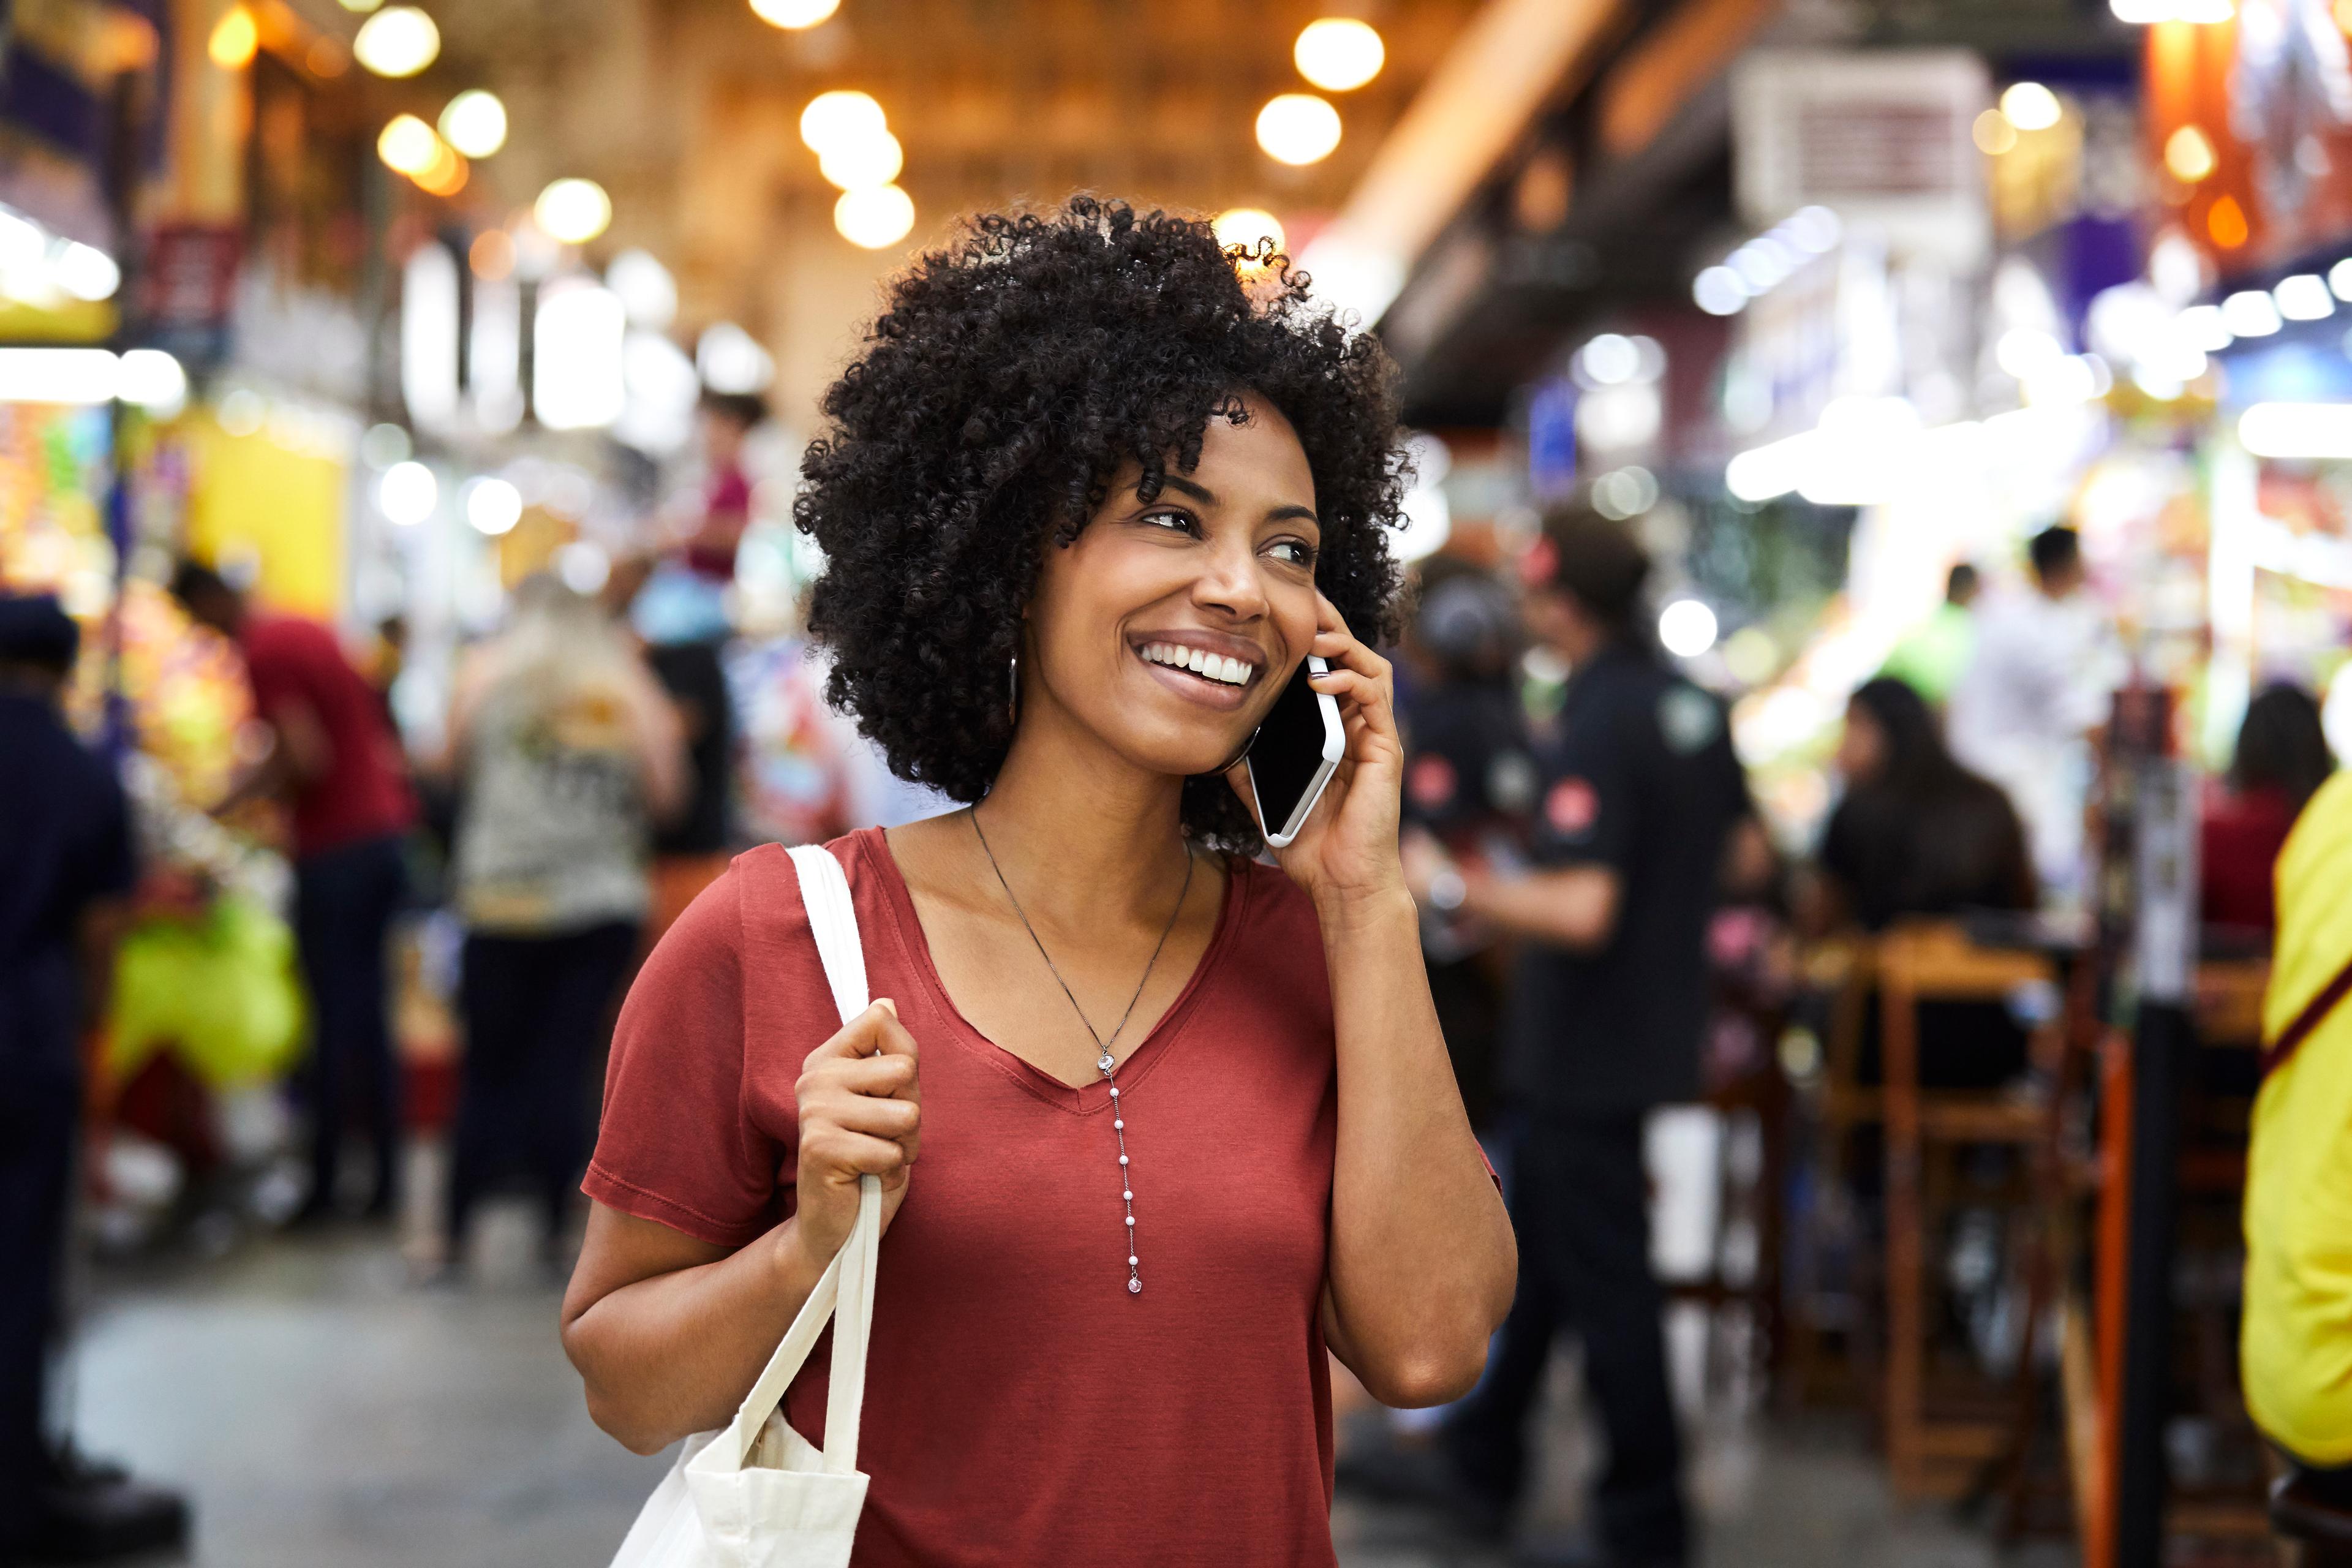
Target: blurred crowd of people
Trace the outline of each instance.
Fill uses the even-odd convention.
[[[1771,1040],[1717,1026],[1758,971],[1787,1016],[1801,1013],[1801,946],[1915,922],[2082,910],[2093,891],[2102,733],[2127,669],[2069,528],[2043,531],[1998,589],[1973,563],[1952,568],[1946,599],[1851,696],[1832,756],[1832,806],[1801,842],[1774,842],[1759,819],[1727,742],[1723,704],[1674,672],[1650,641],[1642,590],[1647,563],[1623,529],[1575,508],[1551,513],[1515,585],[1456,561],[1430,563],[1399,670],[1409,762],[1407,868],[1424,911],[1424,950],[1466,1101],[1504,1175],[1520,1244],[1520,1294],[1479,1389],[1458,1407],[1360,1429],[1341,1457],[1340,1483],[1373,1499],[1419,1498],[1477,1536],[1502,1536],[1530,1483],[1529,1444],[1554,1340],[1572,1335],[1606,1440],[1591,1511],[1599,1562],[1685,1562],[1690,1532],[1650,1244],[1643,1115],[1784,1069]],[[2282,681],[2252,697],[2231,762],[2200,797],[2202,911],[2217,939],[2267,952],[2274,921],[2273,869],[2299,816],[2336,768],[2311,692]],[[1931,1090],[2018,1090],[2027,1082],[2034,998],[1928,1003],[1918,1014],[1918,1078]],[[1864,1086],[1879,1077],[1874,994],[1853,1069]],[[2279,1384],[2307,1390],[2317,1364],[2306,1354]],[[2308,1321],[2315,1266],[2306,1256],[2295,1289]],[[1866,1158],[1850,1167],[1870,1197],[1876,1179]],[[2308,1215],[2295,1245],[2318,1245]]]
[[[1712,1024],[1730,929],[1802,936],[2081,897],[2093,747],[2121,670],[2067,529],[2035,537],[2023,583],[1998,593],[1957,566],[1947,601],[1852,698],[1834,757],[1837,803],[1802,854],[1772,843],[1748,794],[1723,699],[1686,679],[1654,645],[1649,560],[1628,528],[1575,506],[1551,512],[1515,577],[1459,558],[1425,561],[1398,679],[1408,756],[1405,854],[1434,994],[1465,1101],[1507,1189],[1519,1241],[1521,1289],[1478,1391],[1434,1420],[1351,1431],[1340,1483],[1427,1500],[1482,1534],[1503,1531],[1532,1470],[1527,1448],[1554,1342],[1573,1335],[1609,1441],[1594,1515],[1610,1562],[1683,1563],[1692,1550],[1649,1229],[1643,1118],[1740,1070],[1776,1070],[1769,1039],[1728,1060]],[[503,626],[463,651],[434,745],[408,749],[382,689],[325,624],[264,611],[210,566],[184,563],[170,588],[191,619],[239,651],[265,739],[215,816],[268,800],[282,808],[309,1043],[294,1094],[309,1138],[290,1226],[397,1218],[415,1108],[402,1064],[394,932],[429,912],[459,933],[451,998],[461,1047],[441,1198],[422,1273],[462,1279],[468,1229],[486,1194],[518,1182],[539,1206],[550,1260],[560,1267],[592,1132],[604,1030],[639,955],[740,846],[761,835],[822,839],[882,816],[842,773],[855,739],[837,734],[794,755],[796,818],[748,824],[740,805],[748,728],[818,723],[817,680],[795,645],[747,661],[729,642],[722,600],[751,503],[736,455],[758,408],[713,407],[713,472],[701,511],[665,556],[588,595],[541,574],[516,585]],[[72,1456],[40,1415],[84,1090],[81,1038],[106,1013],[110,955],[140,887],[134,815],[106,761],[68,731],[58,696],[76,657],[76,627],[49,600],[0,599],[0,1273],[32,1285],[0,1295],[0,1521],[16,1541],[100,1553],[184,1531],[179,1500]],[[2204,804],[2207,919],[2266,931],[2274,920],[2271,863],[2334,765],[2311,694],[2282,684],[2254,697],[2231,765]],[[1996,1087],[2025,1070],[2023,1028],[1997,1004],[1953,1004],[1922,1027],[1922,1076],[1939,1084]]]
[[[704,414],[709,482],[652,558],[616,568],[601,594],[581,593],[544,570],[514,584],[501,625],[462,649],[428,742],[413,745],[394,717],[405,630],[395,617],[361,647],[321,621],[260,605],[225,569],[183,560],[167,585],[192,638],[211,640],[241,675],[250,714],[233,784],[215,801],[153,800],[121,782],[140,773],[135,736],[77,732],[73,685],[103,655],[51,596],[0,598],[0,1560],[107,1557],[185,1538],[183,1500],[79,1456],[52,1426],[47,1387],[77,1190],[117,1199],[125,1168],[103,1157],[110,1145],[156,1146],[182,1174],[156,1237],[224,1212],[267,1227],[405,1226],[417,1275],[428,1282],[463,1278],[469,1226],[485,1194],[519,1184],[538,1207],[550,1274],[566,1267],[609,1018],[644,950],[740,847],[761,835],[819,839],[925,805],[914,792],[876,790],[856,736],[824,709],[796,638],[754,643],[732,635],[726,598],[751,504],[740,446],[765,409],[740,396],[712,398]],[[105,1037],[123,1014],[116,981],[132,971],[126,934],[152,925],[198,925],[233,889],[178,852],[190,816],[288,869],[278,907],[252,915],[265,928],[285,921],[287,1080],[273,1138],[226,1133],[252,1096],[212,1091],[199,1052],[163,1050],[120,1082]],[[453,950],[437,978],[457,1038],[453,1087],[411,1060],[411,994],[435,990],[435,948]],[[420,1135],[446,1131],[430,1224],[405,1194]],[[222,977],[222,995],[257,977],[246,969]]]

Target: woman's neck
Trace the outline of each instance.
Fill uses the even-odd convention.
[[[1144,770],[1111,753],[1070,721],[1042,710],[1026,715],[989,795],[974,809],[991,852],[1034,916],[1069,930],[1098,921],[1164,916],[1175,880],[1185,875],[1186,849],[1181,837],[1181,779]]]

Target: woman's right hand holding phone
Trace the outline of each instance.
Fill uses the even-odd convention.
[[[879,1175],[883,1194],[881,1223],[886,1233],[904,1198],[919,1142],[920,1113],[917,1046],[888,999],[877,999],[806,1058],[795,1088],[798,1119],[796,1205],[793,1218],[795,1245],[819,1269],[840,1250],[855,1224],[861,1175]]]

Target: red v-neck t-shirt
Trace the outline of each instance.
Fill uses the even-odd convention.
[[[1143,1291],[1131,1295],[1108,1086],[1068,1087],[991,1042],[961,1017],[942,988],[907,889],[879,829],[834,841],[854,895],[872,995],[891,997],[920,1049],[924,1142],[908,1195],[881,1245],[859,1462],[872,1479],[852,1563],[1091,1568],[1099,1564],[1328,1565],[1332,1443],[1328,1365],[1320,1327],[1336,1123],[1333,1023],[1322,949],[1312,903],[1281,871],[1244,862],[1232,873],[1212,942],[1181,994],[1119,1069]],[[794,1194],[795,1083],[803,1057],[839,1027],[787,854],[772,845],[743,854],[663,937],[628,995],[614,1042],[599,1143],[583,1188],[597,1202],[723,1247],[745,1244],[787,1215]],[[814,1443],[822,1437],[828,1354],[822,1344],[786,1396],[787,1419]]]

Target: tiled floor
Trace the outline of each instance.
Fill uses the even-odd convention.
[[[365,1237],[247,1242],[214,1261],[162,1266],[102,1279],[85,1318],[74,1379],[85,1446],[188,1489],[196,1503],[199,1563],[214,1568],[591,1568],[606,1561],[666,1461],[631,1457],[592,1426],[554,1333],[558,1289],[527,1264],[521,1215],[492,1211],[485,1250],[496,1264],[466,1290],[416,1289],[389,1241]],[[1989,1543],[1937,1511],[1896,1510],[1850,1422],[1828,1417],[1768,1430],[1727,1415],[1696,1423],[1694,1485],[1706,1522],[1706,1561],[1742,1568],[1969,1568],[1993,1560]],[[1500,1568],[1506,1557],[1465,1550],[1412,1512],[1341,1500],[1333,1526],[1349,1568]],[[1562,1374],[1566,1392],[1532,1522],[1540,1534],[1573,1531],[1580,1476],[1590,1451],[1572,1410],[1572,1375]]]

